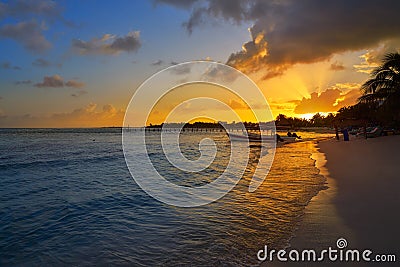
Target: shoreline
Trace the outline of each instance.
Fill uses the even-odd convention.
[[[325,177],[325,184],[326,188],[320,190],[310,201],[305,209],[303,218],[297,230],[295,231],[294,236],[291,242],[291,248],[301,249],[308,248],[324,249],[330,246],[335,246],[337,239],[345,236],[353,239],[351,231],[346,225],[338,213],[338,208],[333,204],[338,192],[337,182],[330,176],[329,171],[326,167],[327,161],[325,153],[322,152],[318,145],[320,141],[316,141],[316,146],[317,152],[312,153],[311,158],[315,161],[314,165],[319,170],[319,174]],[[330,141],[325,139],[322,142]]]
[[[289,241],[289,246],[285,249],[289,251],[293,249],[299,251],[306,249],[314,249],[320,251],[329,247],[335,247],[337,239],[345,235],[351,237],[351,231],[344,223],[342,219],[338,214],[337,210],[333,202],[338,190],[335,180],[330,176],[326,166],[327,161],[325,155],[319,148],[319,142],[325,142],[333,139],[331,138],[322,138],[314,139],[314,141],[308,140],[308,142],[312,142],[314,149],[310,153],[309,157],[314,161],[314,166],[325,179],[324,186],[316,195],[312,197],[305,209],[302,218],[293,234],[292,238]],[[272,262],[262,263],[261,266],[271,266],[278,267],[290,265],[291,266],[320,266],[321,262],[281,262],[276,260]],[[324,265],[328,264],[326,261]],[[339,237],[337,233],[340,233]]]

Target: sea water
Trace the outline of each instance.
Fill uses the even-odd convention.
[[[249,193],[248,186],[260,155],[258,147],[251,147],[247,168],[242,178],[234,189],[219,200],[204,206],[193,208],[180,208],[164,204],[147,195],[135,182],[128,170],[124,158],[121,140],[121,129],[0,129],[0,266],[30,265],[102,265],[163,266],[187,265],[210,266],[221,265],[230,266],[259,265],[256,254],[265,245],[277,249],[287,247],[303,217],[304,210],[311,198],[324,188],[325,179],[320,174],[309,155],[316,152],[314,142],[304,142],[289,144],[277,148],[272,168],[264,182],[255,192]],[[215,179],[223,172],[229,158],[229,140],[224,133],[182,133],[181,152],[189,159],[199,158],[198,141],[206,137],[214,140],[219,148],[215,160],[205,173],[188,176],[170,165],[160,151],[158,141],[149,134],[147,146],[152,160],[160,172],[176,183],[182,177],[188,186],[202,185]],[[314,137],[322,135],[307,133]]]

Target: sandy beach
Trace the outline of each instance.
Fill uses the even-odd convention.
[[[336,196],[333,201],[339,215],[343,218],[343,222],[349,227],[354,235],[354,244],[362,248],[370,248],[383,253],[393,252],[398,253],[399,249],[398,243],[400,234],[400,198],[399,194],[400,180],[400,166],[399,162],[400,144],[400,136],[389,136],[371,139],[355,139],[348,142],[332,140],[319,143],[320,151],[324,153],[327,160],[326,167],[330,176],[334,179],[338,187]]]
[[[388,136],[372,139],[354,138],[348,142],[333,140],[329,140],[318,143],[320,153],[313,154],[312,158],[316,160],[316,166],[327,179],[327,190],[322,190],[314,197],[306,208],[304,217],[291,243],[291,249],[299,250],[312,248],[318,251],[331,247],[336,248],[336,240],[344,237],[347,241],[347,248],[360,250],[369,249],[376,254],[396,254],[397,263],[399,258],[399,248],[398,244],[400,233],[400,198],[399,193],[400,181],[399,177],[400,167],[399,161],[400,145],[400,136]],[[319,266],[319,263],[290,263],[295,266]],[[285,266],[284,262],[274,262],[269,266]],[[371,263],[358,263],[352,262],[353,265],[371,265]],[[385,266],[396,266],[396,263],[385,262]],[[328,261],[323,265],[331,265]]]

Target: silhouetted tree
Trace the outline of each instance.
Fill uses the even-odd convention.
[[[373,76],[363,84],[361,88],[363,95],[359,98],[359,102],[368,105],[370,109],[374,110],[375,118],[386,124],[400,124],[400,53],[388,53],[384,58],[381,65],[374,69],[371,74]]]

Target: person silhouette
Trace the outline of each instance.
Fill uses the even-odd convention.
[[[293,137],[297,137],[295,138],[301,139],[301,136],[298,136],[295,132],[290,135]]]

